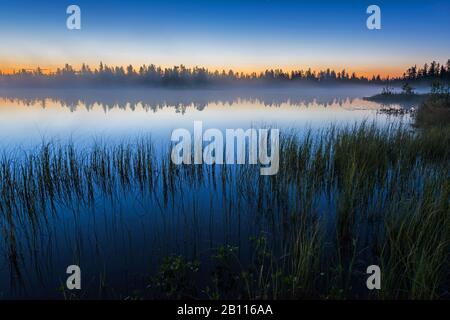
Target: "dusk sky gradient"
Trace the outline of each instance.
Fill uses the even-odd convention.
[[[78,67],[83,62],[96,66],[102,61],[108,65],[149,64],[168,66],[183,64],[189,67],[198,65],[214,69],[232,69],[245,72],[260,71],[266,68],[282,68],[287,70],[310,67],[314,70],[328,68],[345,69],[362,74],[400,75],[408,66],[416,64],[420,65],[433,59],[444,64],[450,56],[450,1],[378,1],[255,1],[215,0],[179,1],[172,0],[160,1],[46,1],[0,0],[0,70],[8,71],[39,66],[52,70],[67,63]],[[81,7],[82,29],[70,31],[66,27],[66,7],[72,3]],[[373,3],[381,7],[382,30],[367,30],[366,25],[366,8]]]

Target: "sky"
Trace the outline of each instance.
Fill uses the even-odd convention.
[[[246,72],[261,71],[267,68],[282,68],[286,70],[311,68],[315,70],[328,68],[353,71],[360,75],[401,75],[406,68],[415,64],[421,65],[432,60],[444,63],[450,58],[450,1],[446,0],[369,0],[337,1],[239,0],[200,0],[128,1],[102,0],[92,1],[78,0],[64,1],[0,0],[0,70],[8,72],[22,68],[33,68],[40,66],[49,71],[68,63],[78,68],[84,62],[97,67],[100,61],[109,65],[129,65],[156,64],[164,67],[182,64],[189,67],[197,66]],[[81,8],[81,30],[68,30],[66,26],[67,7],[73,3]],[[366,8],[372,4],[378,5],[381,10],[381,30],[369,30],[366,26],[367,17]]]

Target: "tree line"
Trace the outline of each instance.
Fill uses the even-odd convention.
[[[310,68],[306,70],[283,71],[282,69],[268,69],[262,72],[244,73],[231,70],[214,71],[201,67],[188,68],[183,65],[166,68],[159,67],[153,64],[140,66],[136,68],[131,65],[126,67],[120,66],[109,66],[100,62],[99,67],[93,68],[86,64],[82,64],[81,68],[77,70],[68,64],[52,72],[45,72],[39,67],[32,70],[22,69],[9,74],[0,73],[0,86],[14,86],[51,87],[70,86],[74,87],[81,86],[144,86],[167,87],[191,87],[215,85],[269,84],[304,83],[336,84],[341,83],[368,84],[366,83],[377,84],[393,83],[397,81],[420,82],[430,82],[438,80],[450,82],[450,58],[444,66],[434,61],[419,68],[415,66],[408,68],[402,77],[392,78],[382,78],[378,75],[370,77],[358,76],[354,72],[350,73],[345,70],[337,71],[330,69],[314,71]]]
[[[440,80],[444,82],[450,82],[450,60],[449,58],[445,64],[440,64],[439,62],[433,61],[430,63],[425,63],[423,67],[418,67],[415,65],[407,69],[403,76],[403,80],[417,82],[433,82],[437,80]]]

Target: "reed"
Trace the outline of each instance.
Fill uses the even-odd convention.
[[[183,284],[204,286],[200,289],[182,288],[183,292],[195,293],[213,298],[389,298],[448,298],[450,237],[450,132],[447,126],[416,132],[401,124],[380,128],[372,124],[364,123],[341,129],[333,126],[321,131],[298,132],[293,130],[282,135],[280,150],[280,170],[276,176],[261,176],[256,165],[227,166],[209,165],[172,165],[168,149],[158,150],[149,137],[114,145],[97,142],[81,150],[72,143],[64,145],[53,142],[42,143],[40,147],[24,154],[4,154],[0,160],[0,220],[3,238],[12,266],[20,273],[21,241],[35,238],[48,223],[49,218],[66,212],[98,207],[107,199],[116,204],[125,196],[149,205],[148,210],[162,217],[161,239],[185,239],[194,255],[195,270],[191,270],[188,259],[176,258],[178,268],[190,269],[185,276],[204,267],[203,278],[199,283],[183,278]],[[205,221],[198,220],[210,211],[209,228],[223,232],[224,244],[238,244],[231,254],[221,254],[221,264],[214,267],[216,244],[211,245],[210,262],[198,249],[205,240]],[[366,267],[373,264],[380,265],[382,272],[382,291],[370,291],[365,288]],[[171,272],[162,270],[158,282],[170,283],[170,296],[182,297],[182,293],[173,292],[177,281],[160,278],[171,276]],[[254,227],[254,242],[239,235],[245,222]],[[231,277],[233,285],[224,287],[225,277]],[[178,221],[180,228],[170,227],[171,221]],[[165,270],[169,265],[167,258],[163,264]],[[204,278],[212,273],[211,279]]]

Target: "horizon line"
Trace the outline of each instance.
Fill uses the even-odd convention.
[[[181,63],[171,65],[151,63],[138,63],[134,65],[132,63],[120,64],[105,63],[101,60],[90,64],[86,62],[71,64],[67,62],[62,64],[33,65],[9,67],[0,65],[0,75],[5,76],[19,74],[24,72],[33,73],[38,72],[43,75],[48,76],[58,75],[58,71],[63,71],[68,69],[76,74],[80,74],[84,67],[94,73],[102,68],[107,67],[114,72],[119,68],[122,72],[127,73],[131,65],[132,73],[138,73],[142,67],[147,68],[151,66],[160,71],[173,70],[176,68],[183,68],[190,72],[196,69],[204,70],[210,74],[227,74],[231,72],[239,78],[246,77],[258,77],[264,75],[267,71],[276,72],[286,75],[290,78],[294,72],[300,72],[304,73],[311,72],[311,74],[319,76],[325,72],[334,72],[335,75],[340,74],[344,71],[347,76],[359,78],[388,80],[402,78],[414,67],[418,72],[421,67],[420,63],[408,66],[397,66],[398,70],[394,73],[387,72],[387,67],[378,68],[375,72],[376,67],[370,67],[360,71],[356,68],[341,66],[302,66],[295,66],[285,67],[279,66],[258,68],[252,70],[241,68],[210,66],[190,65]],[[437,69],[441,66],[450,71],[450,59],[444,62],[435,60],[424,62],[423,68],[434,64]]]
[[[98,70],[101,63],[110,68],[123,68],[125,69],[131,65],[133,67],[133,71],[138,72],[140,67],[152,65],[163,70],[183,67],[189,70],[197,68],[206,70],[212,73],[218,72],[220,73],[232,71],[235,74],[239,75],[250,76],[254,74],[259,75],[267,71],[280,71],[284,73],[290,73],[298,71],[310,71],[317,74],[328,70],[338,72],[344,71],[350,75],[355,74],[357,78],[364,77],[370,79],[370,78],[379,76],[383,79],[399,77],[403,76],[405,71],[404,67],[399,66],[397,71],[391,72],[386,70],[370,71],[373,67],[366,70],[360,70],[360,68],[344,67],[333,67],[329,66],[319,67],[288,67],[270,66],[254,69],[226,67],[208,67],[197,65],[187,65],[182,63],[170,65],[158,65],[153,63],[143,64],[110,64],[100,61],[96,64],[80,63],[73,64],[69,63],[54,65],[13,66],[15,67],[8,66],[0,67],[0,75],[13,75],[25,70],[27,72],[34,72],[40,70],[45,75],[55,75],[60,70],[64,69],[67,65],[73,68],[74,72],[80,72],[84,64],[92,71]]]

